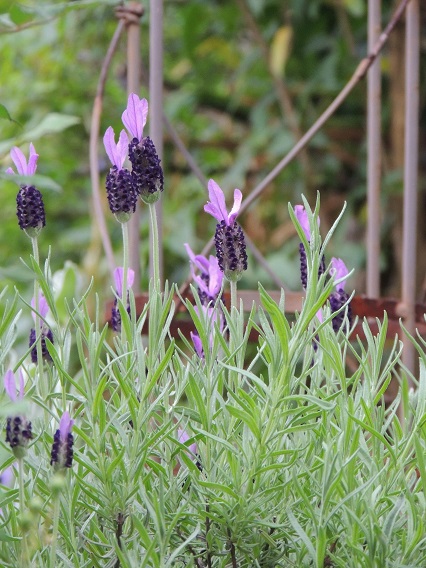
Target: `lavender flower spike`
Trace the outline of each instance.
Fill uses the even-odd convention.
[[[72,467],[73,451],[73,444],[74,440],[71,431],[74,422],[70,417],[69,413],[67,411],[63,413],[60,421],[59,428],[55,433],[51,453],[51,459],[50,464],[54,466],[56,470],[62,470]]]
[[[220,268],[217,258],[212,255],[209,256],[209,259],[202,255],[195,255],[189,245],[185,243],[185,248],[190,259],[192,276],[198,287],[198,291],[200,299],[203,305],[208,305],[211,301],[215,302],[222,287],[223,277],[223,273]],[[195,269],[200,271],[199,275],[195,274]]]
[[[17,215],[20,228],[31,238],[37,237],[42,228],[45,226],[45,213],[43,201],[41,193],[33,185],[21,185],[16,199],[17,205]],[[27,163],[26,158],[22,151],[17,147],[12,148],[10,154],[19,175],[30,176],[35,174],[37,166],[38,155],[32,143],[29,145],[29,158]],[[15,171],[10,167],[6,169],[6,173],[14,175]]]
[[[129,171],[122,167],[127,156],[128,146],[129,141],[126,132],[122,130],[119,137],[118,143],[115,143],[115,132],[110,126],[106,131],[103,139],[106,152],[113,166],[107,175],[106,183],[107,195],[110,209],[120,223],[124,223],[128,221],[136,209],[137,195],[132,182],[132,177]]]
[[[227,212],[224,195],[222,190],[215,181],[211,179],[208,184],[209,197],[210,201],[204,206],[204,210],[211,215],[218,221],[215,234],[215,241],[217,257],[220,269],[228,280],[236,282],[241,278],[243,271],[247,269],[247,258],[245,241],[243,231],[236,221],[241,206],[242,194],[239,189],[235,189],[234,194],[234,203],[230,213]]]
[[[10,446],[16,458],[21,459],[24,457],[28,443],[32,438],[32,431],[31,422],[27,420],[25,416],[21,415],[7,416],[6,429],[6,441]],[[12,402],[16,402],[18,400],[22,400],[24,393],[24,379],[21,369],[19,373],[19,392],[17,392],[14,374],[12,370],[8,370],[4,377],[4,382],[5,390]]]
[[[335,284],[335,291],[329,296],[330,305],[333,312],[339,311],[349,298],[349,294],[344,289],[346,282],[344,280]],[[347,277],[348,273],[348,270],[343,260],[338,258],[333,257],[331,261],[332,266],[331,273],[335,281],[337,281]],[[343,324],[346,316],[350,327],[352,323],[352,310],[350,304],[348,304],[345,309],[341,311],[333,318],[332,323],[334,331],[337,333]]]
[[[148,111],[148,104],[146,99],[141,99],[135,94],[129,94],[127,107],[122,116],[123,123],[131,134],[132,138],[128,148],[129,152],[129,159],[132,165],[132,179],[135,190],[141,197],[144,202],[149,203],[155,203],[160,197],[160,195],[164,188],[164,182],[163,173],[158,155],[153,142],[150,137],[143,137],[143,130],[146,123]]]
[[[112,308],[111,319],[111,325],[113,330],[117,332],[121,330],[121,316],[118,307],[118,301],[116,297]],[[123,294],[123,267],[119,267],[114,270],[114,279],[115,289],[118,297],[122,298]],[[130,267],[127,271],[127,290],[131,288],[133,284],[135,273]],[[130,306],[128,301],[127,306],[127,311],[130,316]],[[128,291],[127,293],[127,300],[128,298]]]
[[[52,344],[54,341],[52,330],[40,319],[40,338],[42,350],[42,359],[46,361],[52,361],[52,358],[47,348],[46,341],[46,336]],[[37,336],[36,330],[33,327],[30,331],[29,342],[29,347],[31,347],[31,359],[34,364],[37,364],[38,359],[36,342]],[[41,318],[45,319],[49,310],[49,307],[44,296],[40,292],[39,297],[39,311]],[[33,296],[31,303],[32,308],[35,309],[35,299]],[[32,312],[32,316],[36,324],[36,316],[35,312]]]

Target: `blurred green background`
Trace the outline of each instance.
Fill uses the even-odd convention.
[[[339,93],[366,52],[367,9],[365,0],[164,0],[164,110],[207,177],[213,177],[230,197],[235,186],[247,194],[277,163]],[[53,273],[75,263],[82,286],[93,274],[97,289],[110,293],[110,281],[100,239],[93,221],[89,167],[89,133],[93,101],[103,59],[117,24],[113,1],[90,1],[48,2],[44,0],[20,2],[0,0],[0,170],[10,165],[9,149],[17,143],[26,153],[31,140],[40,156],[38,170],[46,208],[47,225],[40,238],[41,257],[46,258],[50,244]],[[339,256],[357,272],[350,283],[361,293],[364,287],[366,200],[366,82],[362,81],[301,155],[284,170],[239,221],[288,288],[299,289],[298,241],[288,215],[287,202],[298,203],[303,192],[314,205],[317,190],[321,195],[322,230],[324,235],[347,200],[348,210],[329,249],[329,256]],[[404,23],[399,24],[382,55],[383,112],[382,243],[381,269],[383,294],[399,294],[403,145],[403,57]],[[181,284],[189,273],[183,243],[188,241],[197,253],[214,232],[214,221],[201,212],[208,196],[165,131],[164,169],[165,173],[163,244],[166,277]],[[30,256],[30,241],[18,228],[15,210],[16,184],[2,173],[0,177],[2,204],[0,215],[0,282],[15,284],[30,297],[29,274],[18,259]],[[125,34],[113,59],[105,91],[101,136],[110,124],[117,132],[122,128],[120,118],[126,104],[126,41]],[[148,97],[149,1],[143,1],[141,95]],[[141,245],[143,288],[147,288],[148,238],[148,214],[142,210]],[[240,285],[254,289],[259,279],[266,287],[274,285],[252,258],[250,268]],[[422,41],[422,63],[420,147],[425,147],[425,45]],[[423,151],[420,164],[419,220],[424,219],[426,207],[425,184],[426,156]],[[120,264],[121,230],[106,206],[109,232]],[[425,255],[419,254],[418,298],[424,294]],[[100,138],[99,145],[101,188],[109,165]],[[387,22],[396,3],[383,0],[383,25]],[[426,223],[419,222],[419,251],[426,242]],[[422,31],[426,30],[426,5],[422,5]]]

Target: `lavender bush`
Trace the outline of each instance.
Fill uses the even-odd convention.
[[[66,316],[60,315],[48,259],[40,261],[37,243],[44,220],[38,194],[26,192],[38,207],[29,234],[34,249],[25,266],[34,279],[34,303],[2,291],[3,312],[0,327],[0,360],[4,386],[1,411],[6,431],[0,454],[0,557],[2,566],[95,567],[329,567],[416,567],[426,565],[426,540],[424,522],[426,511],[426,357],[422,338],[413,339],[421,360],[415,390],[409,390],[398,340],[386,347],[387,317],[382,318],[376,336],[363,321],[366,343],[351,340],[350,296],[344,289],[348,273],[341,258],[326,263],[326,245],[332,237],[335,225],[322,243],[318,227],[319,200],[313,212],[308,205],[288,207],[301,241],[302,281],[306,294],[301,311],[291,321],[285,316],[286,299],[283,291],[278,306],[259,283],[261,305],[246,314],[237,300],[237,283],[247,265],[243,231],[235,221],[243,195],[236,189],[234,206],[228,215],[223,192],[212,179],[206,211],[217,219],[216,237],[217,257],[204,258],[187,247],[194,277],[193,302],[183,299],[194,324],[193,341],[171,337],[176,295],[175,283],[159,289],[158,244],[154,203],[163,191],[163,173],[151,140],[142,136],[148,110],[147,102],[131,94],[123,119],[132,139],[123,130],[116,145],[113,130],[106,130],[105,146],[113,165],[106,183],[110,207],[123,229],[123,259],[111,283],[114,301],[111,330],[91,286],[80,298],[68,298]],[[137,315],[127,248],[127,224],[133,212],[135,195],[140,195],[151,211],[154,267],[148,302]],[[16,327],[22,311],[32,312],[35,320],[29,347],[16,343]],[[401,382],[397,398],[387,406],[383,397],[393,376]],[[222,273],[230,280],[231,305],[227,308],[222,301],[226,280]],[[252,330],[260,335],[255,350],[247,348]],[[32,146],[26,174],[36,165]],[[122,168],[128,152],[133,170]],[[16,148],[11,156],[15,163],[22,157]],[[89,301],[97,307],[91,316]],[[148,335],[142,328],[149,319]]]

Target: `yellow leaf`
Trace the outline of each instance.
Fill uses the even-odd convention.
[[[277,77],[284,75],[286,65],[290,52],[291,43],[293,31],[291,26],[281,26],[276,32],[272,41],[270,53],[270,69],[273,75]]]

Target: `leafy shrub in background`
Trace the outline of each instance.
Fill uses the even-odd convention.
[[[216,234],[231,264],[220,266],[231,280],[231,307],[221,302],[223,287],[206,286],[216,299],[206,298],[202,275],[195,278],[198,288],[191,288],[196,303],[183,299],[194,324],[193,344],[183,336],[179,342],[169,332],[175,309],[176,285],[159,286],[158,276],[151,280],[149,301],[137,315],[126,253],[126,223],[114,198],[112,208],[123,228],[124,260],[115,282],[116,333],[110,330],[90,286],[81,297],[66,299],[66,316],[60,317],[48,263],[38,260],[37,234],[30,232],[34,252],[26,266],[34,282],[34,306],[3,291],[4,312],[0,327],[0,363],[5,382],[1,412],[7,428],[7,443],[1,444],[0,557],[3,566],[98,567],[226,567],[259,566],[414,567],[426,565],[425,509],[426,471],[426,359],[423,340],[413,340],[420,354],[420,373],[411,391],[400,363],[401,346],[398,340],[386,351],[386,314],[375,337],[363,322],[366,342],[351,342],[347,311],[349,296],[340,300],[338,315],[330,298],[343,289],[335,272],[322,261],[335,226],[322,243],[318,228],[319,200],[313,213],[304,201],[305,217],[288,208],[303,246],[306,293],[301,311],[290,322],[285,313],[285,293],[277,305],[259,283],[261,305],[246,314],[236,299],[236,278],[232,278],[232,248],[242,235],[235,224],[239,195],[230,214],[225,211],[220,188],[213,184],[207,209],[219,222]],[[35,329],[27,351],[14,351],[17,322],[23,310],[34,313]],[[402,383],[396,399],[387,407],[382,398],[393,375]],[[141,132],[129,143],[142,152],[146,142]],[[255,351],[247,349],[252,331],[259,334]],[[111,135],[106,138],[113,155],[119,149]],[[155,214],[151,197],[148,202],[155,235]],[[97,305],[92,318],[86,304],[93,299]],[[113,162],[112,175],[117,177],[122,164]],[[109,192],[124,190],[110,179]],[[211,277],[215,270],[199,261]],[[357,361],[354,369],[346,364],[349,357]],[[157,263],[158,241],[152,251]],[[340,314],[342,325],[332,327]]]

